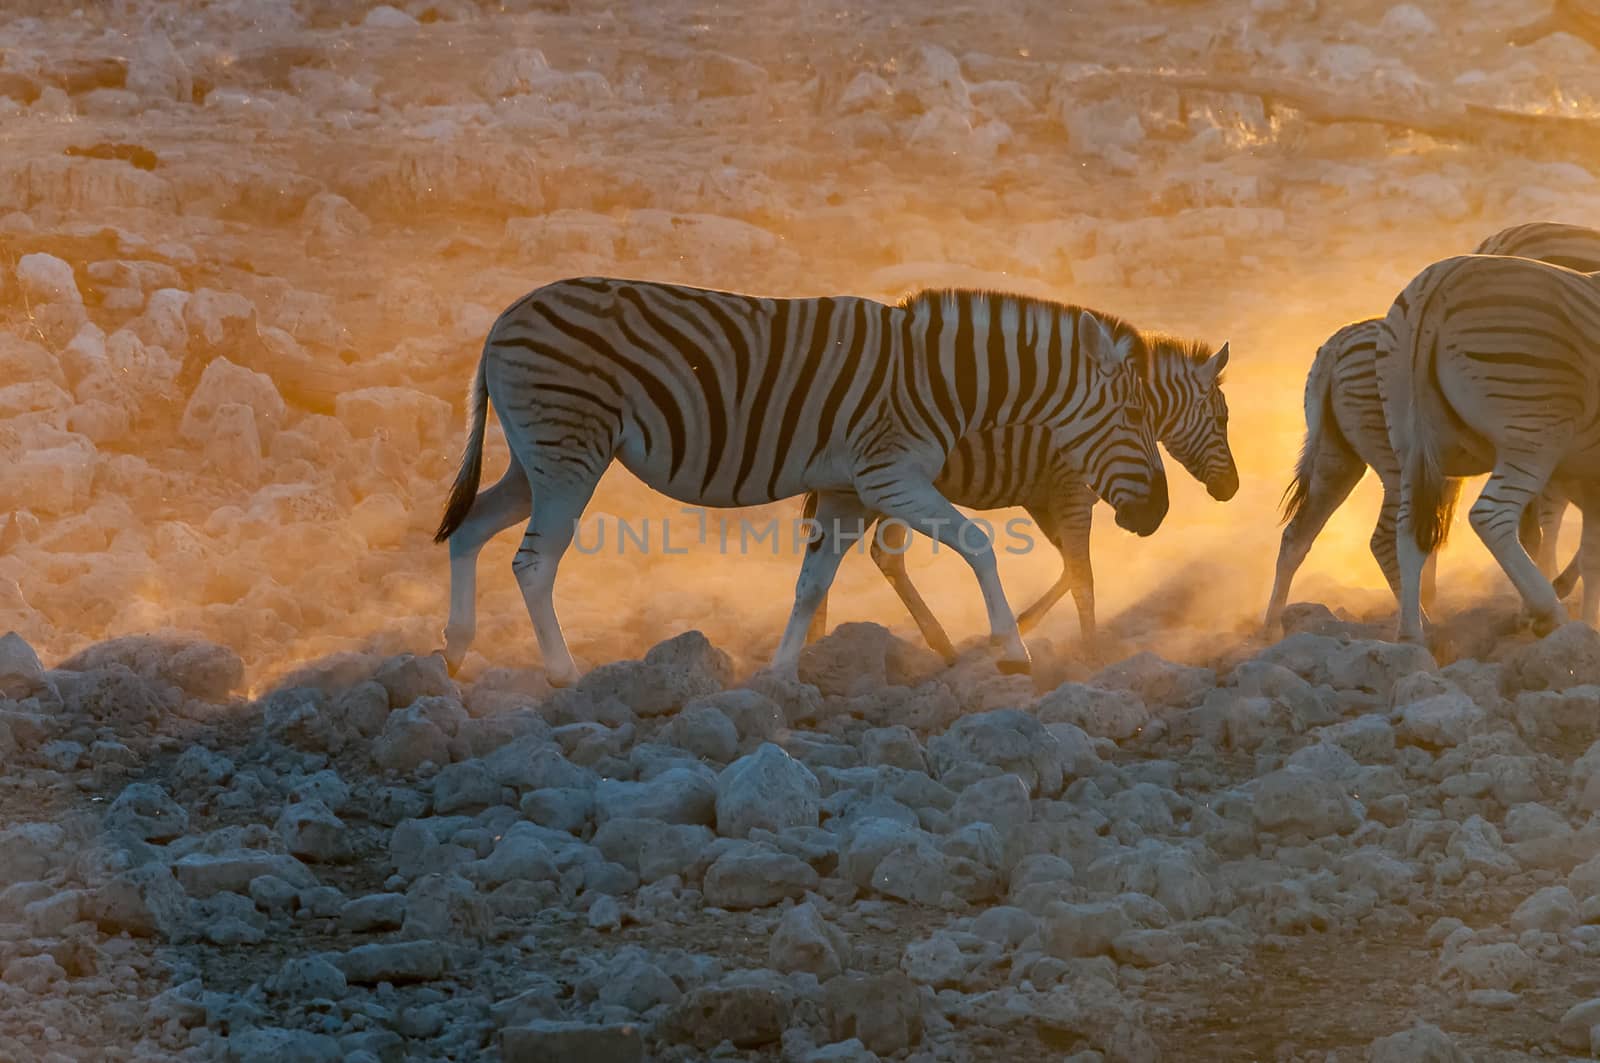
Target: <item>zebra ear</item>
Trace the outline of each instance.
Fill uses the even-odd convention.
[[[1204,368],[1211,382],[1214,383],[1219,380],[1228,363],[1230,346],[1226,340],[1221,348],[1204,363]]]
[[[1134,338],[1130,335],[1117,339],[1100,319],[1090,311],[1079,311],[1077,329],[1080,347],[1088,353],[1102,370],[1109,373],[1114,372],[1127,360],[1132,348]]]

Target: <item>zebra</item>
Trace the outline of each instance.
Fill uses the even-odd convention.
[[[1420,578],[1425,558],[1444,540],[1459,478],[1489,472],[1489,480],[1469,513],[1470,522],[1518,590],[1538,632],[1547,631],[1567,618],[1556,590],[1525,551],[1518,535],[1524,512],[1554,478],[1585,513],[1580,550],[1583,583],[1582,620],[1592,625],[1600,618],[1600,342],[1600,276],[1524,258],[1467,255],[1449,258],[1425,268],[1398,296],[1385,319],[1377,353],[1378,372],[1391,443],[1401,465],[1401,493],[1397,525],[1401,583],[1400,640],[1423,641]]]
[[[1094,583],[1090,552],[1090,535],[1096,492],[1086,484],[1084,472],[1062,451],[1052,446],[1049,433],[1036,428],[1008,427],[962,437],[934,485],[956,505],[982,510],[1022,506],[1062,558],[1063,570],[1056,583],[1018,617],[1020,631],[1028,633],[1063,596],[1070,592],[1077,607],[1081,638],[1092,642],[1096,633]],[[1170,454],[1219,501],[1231,500],[1239,488],[1239,476],[1227,438],[1228,409],[1220,384],[1230,355],[1227,342],[1218,351],[1198,342],[1156,335],[1145,337],[1151,354],[1150,411],[1156,437]],[[891,521],[878,526],[870,554],[913,617],[929,646],[950,662],[955,659],[955,648],[908,576],[905,561],[907,538],[905,526]],[[825,629],[826,598],[812,621],[811,638],[819,637]],[[815,495],[807,495],[807,513],[815,506]]]
[[[755,505],[817,490],[818,505],[789,620],[771,663],[774,675],[793,679],[809,621],[869,510],[897,518],[953,548],[974,569],[1003,671],[1026,672],[1030,659],[997,576],[992,543],[932,485],[958,440],[968,433],[1011,424],[1050,429],[1131,531],[1158,527],[1167,509],[1166,480],[1146,407],[1149,352],[1139,332],[1118,318],[1080,307],[1003,293],[966,290],[923,291],[893,305],[856,297],[770,298],[644,281],[589,276],[553,282],[511,303],[490,328],[469,391],[470,426],[462,460],[434,541],[450,544],[450,614],[444,631],[446,663],[457,669],[474,637],[476,560],[485,541],[526,516],[529,524],[513,564],[551,683],[568,684],[578,675],[551,602],[556,570],[601,475],[615,459],[650,487],[681,502],[722,507]],[[512,451],[501,481],[478,494],[488,406],[493,403]]]
[[[1383,503],[1369,546],[1394,594],[1399,598],[1399,568],[1395,539],[1395,523],[1399,502],[1400,467],[1390,444],[1376,372],[1376,353],[1383,318],[1372,318],[1345,325],[1318,349],[1307,377],[1304,400],[1307,430],[1295,477],[1285,493],[1283,533],[1265,626],[1270,631],[1282,615],[1294,577],[1321,530],[1370,467],[1383,483]],[[1600,269],[1600,231],[1581,226],[1541,222],[1507,228],[1486,239],[1475,252],[1537,259],[1586,272]],[[1557,489],[1551,489],[1523,528],[1525,540],[1538,546],[1540,570],[1553,575],[1557,532],[1566,503]],[[1421,582],[1424,605],[1433,600],[1435,562],[1430,558]]]

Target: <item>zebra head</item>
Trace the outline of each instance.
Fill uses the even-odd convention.
[[[1150,377],[1152,412],[1157,437],[1172,456],[1220,502],[1232,498],[1239,488],[1239,477],[1228,439],[1228,409],[1220,384],[1230,355],[1227,342],[1213,354],[1208,345],[1158,336],[1149,341],[1154,360]]]
[[[1082,409],[1093,412],[1090,430],[1058,434],[1057,442],[1097,495],[1113,507],[1117,525],[1144,537],[1157,530],[1168,510],[1168,489],[1151,416],[1149,382],[1151,358],[1145,340],[1132,328],[1112,318],[1109,325],[1092,311],[1079,310],[1076,325],[1078,346],[1087,353],[1090,370],[1085,386],[1092,393]]]

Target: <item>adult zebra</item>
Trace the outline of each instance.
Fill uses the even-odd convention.
[[[974,291],[925,291],[893,306],[858,298],[776,299],[608,277],[558,281],[525,295],[499,316],[486,340],[470,393],[471,428],[460,468],[436,537],[451,547],[451,605],[445,633],[447,662],[457,667],[475,634],[475,559],[488,538],[531,513],[514,566],[552,683],[569,683],[577,673],[552,605],[556,568],[602,473],[616,459],[649,486],[682,502],[743,507],[817,490],[819,525],[797,579],[795,604],[772,664],[775,673],[793,675],[812,614],[869,510],[894,516],[956,550],[976,574],[1005,670],[1026,671],[1030,661],[997,575],[991,542],[932,485],[958,439],[969,433],[1014,424],[1054,430],[1126,527],[1146,534],[1160,524],[1167,507],[1165,476],[1145,408],[1149,355],[1140,333],[1109,315],[1043,300]],[[497,410],[513,456],[503,479],[478,495],[487,405]]]
[[[1391,446],[1377,377],[1376,354],[1383,318],[1371,318],[1344,326],[1319,348],[1308,373],[1304,401],[1307,430],[1294,481],[1285,493],[1284,528],[1278,557],[1276,576],[1264,623],[1269,629],[1278,621],[1287,602],[1291,583],[1321,530],[1370,467],[1383,483],[1383,502],[1369,546],[1398,601],[1399,566],[1396,548],[1396,520],[1399,504],[1400,467]],[[1583,226],[1541,222],[1507,228],[1485,239],[1475,253],[1536,259],[1586,272],[1600,269],[1600,231]],[[1524,527],[1524,540],[1537,544],[1540,570],[1553,575],[1557,532],[1567,502],[1558,489],[1550,489]],[[1422,594],[1425,605],[1432,600],[1434,563],[1431,557],[1423,575]]]
[[[1522,547],[1518,533],[1524,512],[1553,479],[1563,481],[1585,515],[1580,551],[1584,588],[1582,616],[1588,624],[1600,619],[1600,331],[1600,277],[1529,259],[1495,256],[1457,256],[1428,266],[1400,293],[1386,317],[1377,353],[1379,379],[1392,446],[1402,468],[1397,540],[1401,572],[1400,639],[1423,640],[1420,582],[1424,560],[1444,539],[1455,494],[1450,479],[1490,472],[1489,480],[1469,513],[1471,524],[1518,590],[1541,631],[1566,619],[1557,592]]]
[[[1090,535],[1096,495],[1081,470],[1062,449],[1052,445],[1049,432],[1037,428],[1015,427],[973,434],[960,440],[934,485],[955,504],[980,510],[1022,506],[1062,558],[1062,574],[1052,586],[1019,616],[1019,627],[1025,634],[1069,591],[1077,608],[1082,638],[1093,639],[1096,626],[1093,570],[1090,555]],[[1150,413],[1158,442],[1217,499],[1224,502],[1236,494],[1240,481],[1227,436],[1227,405],[1220,384],[1230,354],[1226,343],[1217,351],[1202,343],[1158,335],[1145,337],[1151,354]],[[905,562],[907,531],[903,524],[892,521],[878,524],[871,548],[872,557],[913,617],[929,646],[948,660],[955,659],[954,646],[909,577]],[[810,634],[817,638],[825,631],[826,598],[818,608]],[[808,516],[816,496],[807,496]]]

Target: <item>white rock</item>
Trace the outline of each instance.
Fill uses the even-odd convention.
[[[489,888],[513,881],[549,881],[557,879],[559,875],[553,854],[540,838],[534,825],[525,823],[516,823],[506,830],[491,854],[473,867],[477,880]]]
[[[1531,929],[1560,933],[1578,924],[1579,920],[1579,905],[1577,900],[1566,886],[1552,886],[1541,889],[1525,900],[1512,914],[1509,921],[1512,929],[1520,933]]]
[[[290,853],[309,861],[327,863],[344,861],[351,856],[350,835],[348,827],[320,800],[313,799],[287,805],[278,819],[276,828]]]
[[[1121,741],[1134,735],[1148,723],[1153,714],[1138,695],[1127,689],[1111,690],[1069,681],[1039,700],[1032,711],[1045,724],[1071,724],[1081,728],[1087,735]]]
[[[1479,871],[1492,876],[1510,874],[1517,870],[1517,863],[1506,851],[1498,830],[1480,816],[1474,815],[1464,822],[1452,834],[1446,845],[1446,854],[1459,861],[1466,872]]]
[[[449,404],[433,396],[411,389],[396,387],[369,387],[340,393],[335,399],[335,415],[356,438],[371,438],[381,429],[390,432],[395,445],[415,451],[442,441],[452,427],[453,419]]]
[[[767,907],[785,899],[796,898],[817,887],[819,880],[815,870],[797,858],[764,845],[752,843],[739,843],[719,857],[705,873],[703,891],[707,903],[721,908],[744,909]]]
[[[1091,681],[1094,686],[1115,690],[1130,691],[1139,696],[1146,705],[1185,708],[1196,706],[1217,684],[1216,674],[1212,669],[1187,666],[1167,661],[1150,652],[1143,652],[1108,667],[1095,675]]]
[[[740,736],[737,728],[729,718],[713,705],[703,703],[686,705],[668,725],[664,739],[699,757],[720,763],[732,761],[737,755]]]
[[[952,810],[952,822],[958,826],[981,822],[992,824],[1002,836],[1020,829],[1030,821],[1032,813],[1027,784],[1016,775],[1007,774],[974,782],[960,793]]]
[[[1054,902],[1047,907],[1041,925],[1041,933],[1045,950],[1050,955],[1064,959],[1110,954],[1113,941],[1135,926],[1121,904],[1109,901],[1087,903]]]
[[[233,1032],[226,1038],[228,1059],[240,1063],[279,1063],[291,1059],[308,1063],[336,1063],[344,1057],[338,1041],[329,1036],[304,1030],[275,1027],[250,1027]]]
[[[15,631],[8,631],[0,640],[0,697],[16,699],[25,698],[45,688],[46,682],[41,661],[30,645]]]
[[[1487,714],[1465,694],[1459,691],[1449,691],[1400,708],[1399,735],[1410,742],[1436,749],[1460,745],[1486,725]]]
[[[47,253],[37,252],[22,256],[16,266],[16,276],[23,293],[34,302],[47,304],[54,303],[82,304],[82,298],[71,266],[63,260]]]
[[[1035,717],[1016,709],[1001,709],[962,717],[944,733],[931,739],[928,744],[928,757],[937,777],[968,781],[984,775],[1010,773],[1020,777],[1034,796],[1054,796],[1060,793],[1065,774],[1061,748],[1053,735]]]
[[[279,970],[266,984],[267,991],[279,995],[309,1000],[318,998],[333,1001],[341,999],[347,990],[347,983],[343,972],[322,957],[311,956],[287,959]]]
[[[171,798],[163,788],[153,783],[133,783],[123,789],[106,813],[105,828],[112,833],[125,833],[144,841],[163,843],[181,836],[187,832],[189,822],[187,812]]]
[[[223,357],[217,357],[208,364],[188,402],[180,426],[180,433],[192,442],[203,443],[210,439],[215,431],[214,422],[220,408],[226,404],[242,404],[253,412],[256,429],[263,444],[270,444],[277,431],[284,427],[287,416],[287,407],[271,377],[238,365]]]
[[[1432,1024],[1419,1024],[1410,1029],[1376,1039],[1369,1048],[1368,1063],[1469,1063],[1470,1057],[1458,1047],[1448,1034]]]
[[[372,8],[363,19],[363,25],[374,28],[397,29],[417,28],[420,24],[418,20],[405,12],[387,4],[381,4]]]
[[[629,782],[617,780],[601,780],[594,790],[596,821],[602,824],[612,818],[652,819],[667,823],[710,824],[717,818],[716,809],[719,804],[720,783],[713,783],[702,770],[674,767],[643,782]]]
[[[1486,944],[1470,944],[1463,947],[1453,956],[1441,961],[1441,974],[1455,974],[1469,988],[1504,989],[1513,990],[1532,981],[1538,968],[1535,962],[1518,944],[1509,942]]]
[[[1256,786],[1251,807],[1257,829],[1284,834],[1299,833],[1313,838],[1354,829],[1364,817],[1363,806],[1351,799],[1337,780],[1300,768],[1284,768],[1261,778]]]
[[[770,967],[782,973],[806,972],[823,981],[843,972],[849,966],[851,953],[848,936],[825,919],[811,902],[805,902],[789,909],[779,921],[768,946],[768,962]]]
[[[1563,1014],[1558,1027],[1558,1038],[1565,1047],[1577,1051],[1588,1051],[1593,1054],[1593,1029],[1600,1025],[1600,997],[1575,1004]]]
[[[745,838],[753,828],[761,828],[778,833],[789,827],[817,826],[820,812],[820,784],[812,771],[774,744],[765,743],[755,752],[739,759],[722,771],[716,782],[715,817],[718,833],[726,837]]]
[[[1404,3],[1390,8],[1379,24],[1379,30],[1386,37],[1393,39],[1397,37],[1432,37],[1437,34],[1438,28],[1433,19],[1414,4]]]
[[[959,987],[971,965],[954,939],[944,933],[935,933],[932,937],[910,943],[902,954],[900,968],[912,981],[938,989]]]

